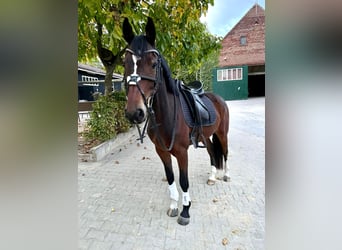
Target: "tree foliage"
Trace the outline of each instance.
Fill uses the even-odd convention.
[[[186,84],[192,82],[190,81],[198,80],[202,82],[203,83],[203,87],[205,91],[212,91],[213,72],[213,68],[217,67],[218,66],[219,58],[219,50],[217,50],[210,53],[207,57],[207,59],[202,61],[199,68],[195,71],[190,73],[186,70],[180,70],[179,73],[178,78],[184,80],[182,81]]]
[[[124,50],[127,45],[122,36],[122,24],[125,17],[128,18],[136,34],[142,34],[143,32],[148,15],[153,18],[157,31],[156,46],[164,56],[168,62],[174,74],[174,77],[178,77],[185,70],[189,73],[195,72],[208,57],[212,52],[218,50],[219,46],[219,39],[208,32],[204,24],[199,21],[201,15],[207,11],[209,4],[213,4],[214,0],[157,0],[153,1],[135,0],[79,0],[78,11],[78,38],[79,44],[78,49],[79,61],[88,61],[99,55],[108,73],[114,67],[121,64],[120,58]]]
[[[98,140],[101,142],[108,140],[115,137],[119,133],[126,132],[130,128],[130,124],[126,118],[125,119],[124,109],[126,101],[126,96],[124,92],[112,92],[105,96],[100,95],[97,100],[93,105],[93,109],[90,114],[90,118],[87,124],[87,129],[84,133],[85,137],[89,140]]]

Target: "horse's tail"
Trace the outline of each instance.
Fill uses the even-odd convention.
[[[212,137],[213,144],[214,154],[216,166],[214,166],[218,169],[223,169],[223,151],[221,143],[216,134],[213,134],[213,139]]]

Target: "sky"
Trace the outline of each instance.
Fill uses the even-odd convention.
[[[237,23],[248,11],[256,2],[265,9],[265,0],[214,0],[214,6],[209,5],[208,11],[206,15],[201,17],[201,21],[207,25],[209,32],[215,35],[223,37],[234,27]]]

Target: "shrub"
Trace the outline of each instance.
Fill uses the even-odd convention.
[[[125,132],[129,130],[130,124],[125,117],[124,110],[126,101],[125,92],[121,91],[122,92],[113,92],[106,96],[99,95],[97,100],[93,104],[93,109],[90,113],[90,118],[87,123],[87,130],[84,134],[88,140],[98,140],[102,142],[113,138],[119,133]]]

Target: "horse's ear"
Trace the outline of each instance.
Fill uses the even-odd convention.
[[[148,20],[145,28],[146,36],[147,41],[153,46],[155,45],[155,41],[156,35],[155,26],[153,21],[152,18],[148,17]]]
[[[123,35],[123,36],[127,43],[130,44],[132,41],[134,37],[134,33],[133,32],[132,27],[129,22],[127,18],[125,18],[123,24],[123,29],[122,27]]]

